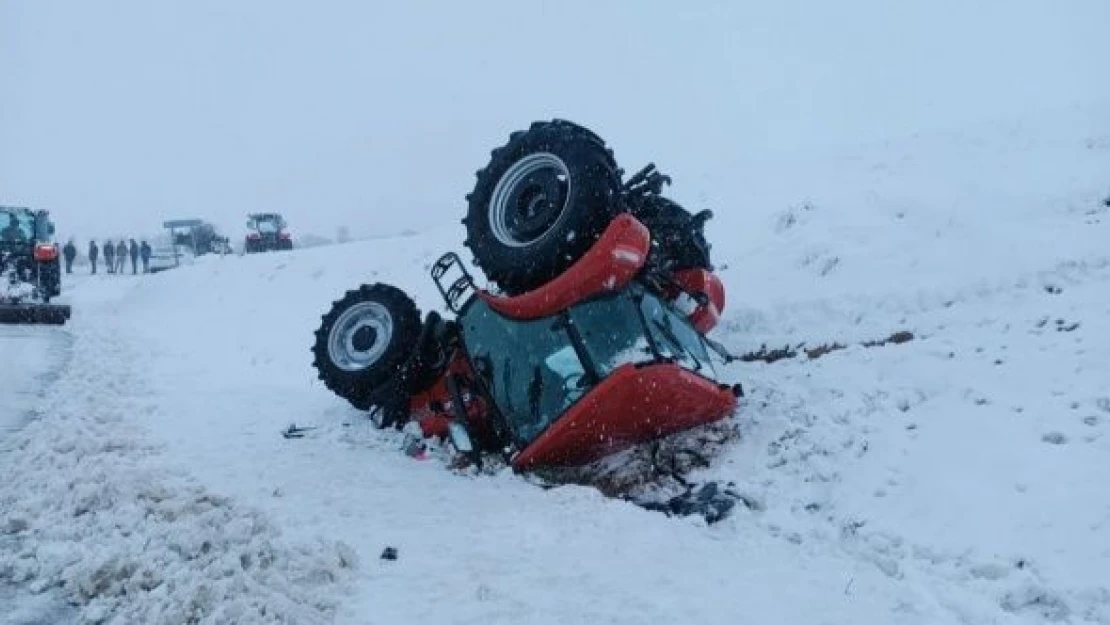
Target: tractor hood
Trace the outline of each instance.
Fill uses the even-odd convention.
[[[642,443],[724,418],[736,409],[737,399],[732,390],[673,364],[657,363],[641,366],[629,364],[623,365],[595,387],[511,461],[515,469],[525,469],[541,466],[579,466]]]

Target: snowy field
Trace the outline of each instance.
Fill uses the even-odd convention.
[[[300,233],[343,227],[370,241],[248,257],[203,258],[188,267],[151,276],[76,275],[63,284],[74,317],[65,327],[0,329],[0,625],[467,624],[1110,625],[1110,81],[1110,4],[1103,0],[755,2],[542,2],[306,4],[199,0],[177,3],[0,2],[0,72],[13,95],[0,98],[0,201],[51,209],[62,237],[114,239],[173,217],[208,217],[236,237],[248,211],[281,210]],[[441,252],[462,250],[464,197],[492,149],[530,121],[571,118],[605,137],[628,172],[652,161],[676,180],[668,194],[691,209],[716,212],[707,230],[729,303],[714,337],[738,354],[786,348],[800,355],[772,362],[738,362],[719,369],[749,392],[728,424],[737,433],[693,478],[731,482],[744,499],[728,519],[669,518],[577,485],[544,490],[526,476],[452,474],[440,459],[409,459],[396,432],[380,432],[317,381],[308,350],[321,315],[347,288],[382,280],[405,288],[425,311],[442,307],[427,271]],[[313,428],[300,440],[279,435],[292,423]],[[901,331],[909,342],[864,347]],[[810,360],[805,349],[845,346]]]
[[[348,287],[379,280],[405,286],[425,310],[439,306],[426,270],[441,252],[460,249],[459,205],[445,210],[442,225],[410,237],[251,257],[208,258],[184,269],[148,277],[80,276],[66,284],[74,315],[64,334],[72,356],[43,396],[20,400],[34,421],[3,436],[0,460],[0,580],[73,603],[86,623],[744,623],[1110,623],[1110,246],[1110,107],[1078,106],[1015,119],[832,149],[799,159],[714,163],[674,186],[675,197],[718,213],[709,230],[731,303],[716,337],[735,351],[839,342],[851,347],[821,357],[729,365],[724,374],[750,391],[733,419],[741,436],[696,477],[734,482],[748,504],[720,523],[664,517],[576,485],[546,491],[511,473],[477,477],[452,474],[438,460],[414,461],[400,452],[398,435],[371,430],[364,417],[316,383],[308,348],[320,314]],[[19,332],[0,334],[0,349],[38,354],[60,342]],[[909,343],[865,348],[858,343],[912,331]],[[14,384],[23,389],[46,367],[35,356]],[[315,427],[305,439],[285,440],[279,432],[291,423]],[[378,558],[386,546],[399,550],[396,562]]]

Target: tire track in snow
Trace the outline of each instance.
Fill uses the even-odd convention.
[[[13,437],[8,462],[12,470],[0,483],[0,531],[13,539],[0,544],[4,564],[0,578],[26,584],[36,593],[55,589],[79,609],[81,623],[327,623],[333,619],[349,569],[355,565],[351,550],[338,543],[286,544],[277,528],[257,512],[204,489],[184,475],[160,468],[158,447],[148,442],[134,419],[159,410],[142,387],[137,367],[145,363],[122,332],[75,322],[70,329],[76,336],[71,362],[42,404],[41,415]]]
[[[20,430],[36,417],[38,405],[71,357],[72,336],[62,328],[31,326],[0,326],[0,353],[4,356],[5,374],[0,380],[0,466],[8,462],[14,439]],[[13,584],[4,564],[0,564],[0,605],[5,606],[0,616],[0,625],[29,625],[35,623],[50,623],[54,625],[69,625],[76,617],[57,593],[33,593],[23,584]],[[0,526],[0,554],[19,551],[23,542],[19,536]],[[9,476],[10,470],[0,470],[0,475]],[[7,558],[0,558],[0,562],[7,562]]]
[[[71,357],[72,337],[65,329],[37,326],[0,326],[0,354],[3,354],[4,374],[0,380],[0,452],[7,450],[9,443],[9,434],[18,431],[33,415],[35,408]]]

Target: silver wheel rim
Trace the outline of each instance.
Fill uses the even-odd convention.
[[[384,306],[375,302],[362,302],[351,307],[341,314],[331,328],[328,340],[328,355],[333,364],[341,370],[351,372],[365,370],[380,360],[389,345],[393,330],[392,317]],[[363,329],[372,330],[374,335],[372,343],[365,349],[356,348],[356,335]]]
[[[513,164],[498,181],[491,196],[489,213],[489,221],[492,233],[499,242],[509,247],[525,247],[543,238],[563,219],[571,193],[572,180],[566,164],[556,155],[546,152],[542,152],[529,155]],[[538,235],[527,239],[517,236],[510,224],[510,217],[515,208],[511,206],[514,191],[519,184],[530,176],[545,169],[554,169],[566,184],[565,199],[550,227]]]

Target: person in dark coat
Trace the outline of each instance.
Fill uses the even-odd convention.
[[[149,264],[152,254],[152,249],[146,240],[142,240],[140,248],[140,254],[142,261],[144,275],[145,274],[149,273]]]
[[[138,244],[135,239],[131,238],[129,241],[129,252],[134,276],[138,273],[138,264],[140,249]]]
[[[63,248],[63,255],[65,263],[65,268],[66,274],[71,274],[73,263],[77,255],[77,250],[71,238]]]
[[[108,273],[112,275],[115,271],[115,246],[109,239],[104,245],[104,254]]]
[[[95,275],[97,271],[97,267],[99,255],[99,249],[95,241],[96,240],[91,240],[89,245],[88,256],[91,267],[91,274]]]
[[[122,237],[116,247],[115,253],[117,266],[116,267],[117,273],[122,274],[124,273],[125,266],[128,253],[128,245]]]

